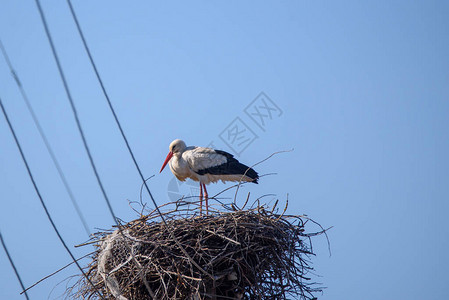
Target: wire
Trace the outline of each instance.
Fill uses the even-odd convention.
[[[116,114],[105,88],[100,76],[97,68],[87,44],[86,40],[83,33],[77,17],[70,0],[67,0],[72,16],[76,24],[77,29],[81,37],[84,46],[94,70],[97,78],[101,86],[103,92],[116,122],[119,129],[134,163],[138,172],[147,191],[153,203],[165,226],[169,232],[173,239],[180,249],[190,260],[192,264],[196,267],[202,272],[212,278],[214,277],[207,272],[191,257],[173,234],[171,230],[159,208],[149,188],[132,150]]]
[[[20,80],[17,73],[14,69],[9,57],[3,44],[0,38],[0,47],[4,58],[17,85],[29,111],[43,141],[52,160],[63,183],[71,201],[79,217],[88,236],[91,234],[90,230],[79,206],[69,185],[55,154],[37,117]]]
[[[12,134],[26,168],[29,176],[32,182],[34,188],[44,210],[52,226],[60,241],[86,279],[95,289],[102,299],[104,299],[95,286],[87,276],[82,268],[70,250],[62,237],[53,220],[51,216],[41,195],[33,176],[30,168],[14,129],[10,121],[7,113],[4,106],[1,97],[0,99],[0,106],[6,121]]]
[[[119,226],[117,219],[105,190],[102,183],[97,170],[90,151],[79,119],[78,114],[71,95],[64,73],[51,36],[44,13],[39,0],[35,0],[48,39],[61,78],[73,113],[75,118],[76,123],[82,139],[84,147],[87,153],[89,160],[102,193],[109,209],[110,213],[114,220],[117,226]]]
[[[12,267],[19,282],[22,288],[22,290],[25,290],[25,288],[20,276],[10,255],[6,245],[4,241],[0,230],[0,240],[5,252]],[[29,297],[27,293],[26,292],[24,293],[27,300],[29,300]]]
[[[95,73],[107,102],[115,120],[121,134],[128,150],[139,174],[153,203],[158,212],[164,221],[165,222],[160,211],[156,202],[149,188],[145,178],[139,166],[132,150],[121,125],[114,108],[111,102],[100,75],[92,56],[88,46],[74,9],[72,5],[71,0],[67,0],[71,13],[76,25],[78,31],[82,40],[83,44],[88,56]]]
[[[35,0],[37,6],[41,17],[42,22],[44,26],[46,34],[50,44],[52,51],[54,57],[58,68],[59,73],[63,82],[65,90],[71,106],[76,122],[79,131],[86,151],[88,155],[91,165],[96,177],[110,212],[121,234],[124,235],[121,229],[121,227],[114,213],[111,205],[101,181],[91,154],[79,120],[77,112],[67,83],[52,39],[41,5],[39,0]],[[214,277],[204,270],[188,253],[173,234],[158,207],[147,185],[146,186],[147,190],[149,193],[155,206],[163,221],[167,229],[173,237],[175,242],[183,253],[188,257],[192,264],[205,274],[212,278]],[[144,180],[143,175],[139,172]],[[130,149],[129,144],[127,149]]]

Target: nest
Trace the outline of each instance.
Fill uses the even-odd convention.
[[[207,299],[315,299],[314,294],[322,289],[315,283],[311,282],[309,274],[313,270],[310,264],[312,252],[311,237],[325,231],[307,233],[304,226],[311,220],[306,217],[281,214],[265,206],[260,206],[246,210],[233,210],[218,212],[208,215],[199,215],[194,209],[182,210],[178,201],[175,209],[164,213],[166,225],[156,211],[126,224],[121,225],[118,230],[95,233],[94,242],[97,248],[86,271],[87,277],[80,278],[74,297],[86,299],[118,299],[122,300],[159,299],[190,299],[194,300]]]

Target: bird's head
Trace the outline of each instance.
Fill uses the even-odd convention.
[[[177,139],[170,143],[169,148],[169,152],[161,168],[160,173],[162,172],[162,171],[173,156],[174,155],[180,155],[185,150],[186,146],[185,142],[179,139]]]

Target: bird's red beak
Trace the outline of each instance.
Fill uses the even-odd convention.
[[[162,172],[165,167],[172,157],[173,156],[173,152],[170,151],[167,156],[161,168],[160,173]]]

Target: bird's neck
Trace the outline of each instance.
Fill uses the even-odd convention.
[[[173,154],[174,158],[179,159],[181,159],[182,155],[183,152],[177,152]]]

